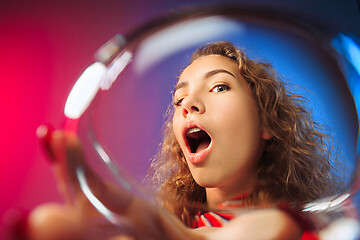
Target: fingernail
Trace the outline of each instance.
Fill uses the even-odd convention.
[[[4,215],[4,219],[3,217],[5,228],[7,232],[9,239],[18,240],[24,240],[28,239],[28,222],[29,212],[24,210],[14,209],[9,209]]]
[[[50,145],[52,134],[54,130],[54,129],[52,126],[43,124],[45,125],[40,125],[37,129],[36,134],[42,147],[46,153],[48,157],[48,158],[51,163],[55,161],[55,159],[53,151],[51,149]]]

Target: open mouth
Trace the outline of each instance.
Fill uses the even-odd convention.
[[[191,152],[192,153],[196,153],[207,148],[210,144],[211,143],[211,139],[209,135],[203,130],[198,127],[191,127],[193,128],[189,128],[186,132],[186,139]]]

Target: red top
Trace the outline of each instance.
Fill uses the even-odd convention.
[[[206,226],[217,227],[221,227],[225,225],[229,221],[237,216],[237,213],[227,212],[201,212],[203,213],[198,213],[195,217],[192,227],[197,228]],[[279,209],[287,213],[303,228],[304,232],[300,240],[318,240],[319,238],[317,233],[312,231],[312,227],[310,223],[298,212],[290,209],[284,205],[279,207]],[[219,205],[219,209],[230,209],[239,208],[243,207],[242,200],[247,197],[247,194],[242,194],[242,195],[229,201],[227,201]]]

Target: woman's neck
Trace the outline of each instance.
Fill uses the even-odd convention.
[[[214,208],[218,207],[218,205],[233,198],[245,193],[248,194],[252,192],[255,188],[255,179],[252,180],[254,181],[248,181],[246,185],[238,186],[230,185],[220,187],[210,188],[206,188],[206,194],[207,204],[209,208]]]

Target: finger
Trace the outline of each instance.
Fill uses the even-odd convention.
[[[129,190],[117,185],[117,186],[104,181],[92,168],[90,168],[85,159],[80,141],[76,134],[70,132],[66,132],[66,154],[68,170],[73,173],[74,177],[78,180],[78,171],[79,169],[83,171],[86,183],[91,190],[93,195],[110,211],[119,214],[123,214],[128,208],[131,203],[134,196]]]
[[[49,152],[51,152],[54,158],[52,162],[52,167],[57,183],[59,192],[63,197],[66,203],[73,206],[75,197],[77,193],[76,187],[77,183],[74,179],[69,178],[69,172],[67,171],[66,160],[66,140],[64,131],[60,130],[56,130],[52,132],[48,145],[49,147]]]
[[[50,162],[51,164],[55,159],[55,157],[50,147],[50,143],[52,134],[54,130],[54,129],[52,126],[43,124],[38,127],[36,131],[36,135],[43,150],[46,154],[47,158]]]
[[[63,175],[67,174],[68,181],[77,195],[80,190],[79,178],[79,174],[83,173],[85,183],[89,188],[94,196],[109,210],[115,213],[123,214],[131,203],[133,196],[129,191],[121,187],[113,185],[104,181],[92,168],[90,168],[85,159],[81,143],[77,135],[72,132],[55,131],[53,135],[52,146],[55,154],[61,161],[64,169],[66,170]]]
[[[64,156],[65,146],[64,141],[65,143],[64,135],[61,130],[54,131],[54,128],[52,126],[43,124],[39,126],[36,132],[36,136],[38,137],[40,145],[42,149],[46,155],[47,159],[51,165],[57,184],[58,190],[64,199],[67,204],[71,204],[71,196],[67,188],[67,183],[65,171],[63,169]]]

